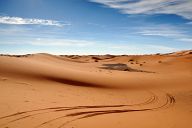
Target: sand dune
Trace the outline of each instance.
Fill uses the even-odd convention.
[[[119,128],[128,127],[139,128],[144,127],[149,128],[171,128],[192,127],[191,119],[192,115],[192,50],[184,51],[166,54],[146,55],[121,56],[105,55],[101,56],[97,55],[83,56],[74,55],[68,56],[63,55],[59,56],[41,53],[39,54],[17,55],[0,55],[0,127],[5,128],[85,128],[96,127]]]

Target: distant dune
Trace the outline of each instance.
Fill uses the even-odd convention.
[[[43,53],[22,55],[0,55],[0,128],[89,128],[164,128],[180,128],[184,127],[188,128],[192,128],[192,50],[164,54],[144,55],[88,55],[84,56],[76,55],[52,55]]]

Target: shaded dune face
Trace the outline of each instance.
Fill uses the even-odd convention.
[[[92,82],[81,81],[69,79],[56,77],[50,76],[45,76],[44,78],[50,81],[57,82],[64,84],[75,86],[90,87],[91,88],[95,87],[93,88],[109,88],[106,86],[101,84],[93,83],[95,82],[91,83]]]
[[[79,65],[70,65],[75,63],[73,62],[67,61],[53,56],[47,55],[33,55],[33,57],[31,58],[11,58],[5,58],[1,59],[4,60],[0,64],[1,72],[3,75],[7,75],[12,77],[30,79],[44,81],[48,81],[60,83],[65,85],[69,85],[87,87],[105,88],[109,88],[110,89],[114,88],[119,89],[117,88],[125,87],[131,89],[139,87],[125,82],[126,78],[116,81],[114,78],[120,79],[118,78],[120,77],[112,76],[113,78],[109,77],[109,75],[100,71],[97,74],[97,70],[100,70],[98,66],[96,65],[92,65],[94,66],[94,70],[93,71],[89,71],[89,67],[84,66],[84,64],[80,63],[77,64]],[[120,69],[118,66],[117,69],[119,71],[121,71],[122,65],[120,65]],[[139,70],[133,69],[134,71],[139,72]],[[119,66],[119,64],[115,64],[113,65]],[[111,67],[111,64],[103,64],[106,65],[110,65]],[[103,68],[107,70],[108,72],[108,68]],[[131,71],[133,70],[130,67]]]
[[[46,54],[39,54],[23,56],[0,56],[0,127],[5,128],[21,128],[25,127],[32,128],[60,128],[71,127],[88,128],[90,123],[94,123],[100,127],[108,127],[112,128],[121,127],[130,127],[140,128],[141,126],[148,127],[167,128],[175,124],[179,127],[192,126],[191,119],[191,113],[192,103],[190,105],[192,88],[191,86],[192,80],[192,72],[191,54],[180,52],[178,56],[174,54],[163,55],[131,56],[113,56],[109,55],[105,56],[57,56]],[[177,118],[179,114],[183,121]],[[138,124],[138,119],[141,120]],[[117,124],[117,121],[122,123]]]
[[[11,62],[8,64],[2,64],[1,67],[1,73],[5,75],[5,74],[10,75],[13,77],[23,77],[27,79],[39,80],[44,81],[44,80],[49,81],[55,82],[67,85],[80,86],[84,87],[88,87],[93,88],[91,87],[102,88],[107,88],[104,84],[100,84],[94,81],[87,81],[86,78],[88,78],[88,75],[83,72],[77,73],[75,71],[71,71],[73,73],[69,73],[70,71],[67,71],[63,70],[62,66],[54,65],[59,67],[60,68],[56,68],[52,65],[48,65],[45,63],[47,65],[44,65],[44,63],[37,64],[32,62],[33,63],[28,63],[24,61],[17,64],[20,68],[14,67],[15,66],[11,67],[10,66],[12,62]],[[81,75],[83,76],[83,79],[78,78],[80,74]],[[70,75],[74,75],[74,77],[70,77]],[[64,64],[63,66],[65,66]],[[65,68],[66,70],[66,67]]]

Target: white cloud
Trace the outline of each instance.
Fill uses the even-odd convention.
[[[122,13],[129,14],[173,14],[184,17],[184,18],[192,20],[192,0],[89,0],[92,2],[96,2],[104,5],[111,8],[119,9]]]
[[[167,25],[151,25],[153,26],[144,27],[136,28],[136,34],[138,34],[146,36],[157,36],[162,37],[169,38],[184,42],[192,42],[191,38],[191,34],[186,30],[189,28],[175,26]]]
[[[155,50],[170,51],[177,50],[176,48],[160,45],[156,45],[146,44],[143,44],[139,45],[121,45],[115,46],[117,45],[111,46],[111,48],[116,49],[120,49],[124,50],[122,49],[131,50],[137,50],[148,49],[153,50],[151,49]]]
[[[145,30],[138,32],[139,34],[149,36],[154,36],[169,37],[174,38],[180,36],[178,37],[183,36],[183,34],[179,32],[170,30],[156,29],[147,29],[149,30]]]
[[[138,44],[140,45],[113,45],[109,48],[113,49],[113,51],[117,50],[118,51],[131,54],[147,54],[162,53],[173,52],[179,50],[181,50],[173,47],[172,47],[161,45],[144,44]]]
[[[192,43],[192,38],[181,38],[180,41],[188,42]]]
[[[20,45],[24,45],[28,44],[32,45],[45,46],[62,46],[83,47],[89,46],[95,44],[96,42],[84,40],[80,40],[66,39],[55,39],[51,38],[53,39],[42,38],[38,38],[34,39],[35,38],[26,40],[25,39],[11,40],[1,41],[0,44],[7,44]]]
[[[171,51],[175,51],[179,49],[171,47],[160,45],[146,45],[146,48],[151,49],[153,49],[154,51],[154,49],[162,51],[167,51],[167,52]]]
[[[0,35],[7,35],[11,36],[21,34],[23,35],[25,32],[25,34],[30,31],[32,30],[29,28],[24,28],[16,26],[11,26],[13,27],[0,28]]]
[[[136,30],[137,31],[138,31],[137,33],[142,35],[153,36],[169,37],[173,38],[178,37],[182,37],[186,36],[186,32],[180,28],[168,25],[151,25],[153,26],[145,27],[141,27]]]
[[[38,38],[34,39],[27,39],[29,40],[21,39],[11,39],[3,41],[3,39],[0,43],[0,45],[11,45],[15,46],[19,45],[23,46],[27,46],[31,45],[39,47],[38,49],[32,49],[34,48],[19,50],[17,54],[20,54],[20,52],[30,53],[45,52],[56,54],[105,54],[115,54],[119,55],[126,54],[145,54],[162,53],[171,52],[179,50],[182,50],[176,48],[163,45],[142,44],[133,43],[131,44],[123,44],[117,44],[106,42],[104,43],[100,41],[77,40],[73,39],[53,39],[41,38]],[[38,50],[42,48],[42,47],[47,49],[42,50]],[[8,51],[12,53],[14,51]],[[8,52],[7,50],[6,53]]]
[[[51,46],[75,46],[82,47],[92,45],[96,42],[93,42],[85,40],[79,40],[63,39],[51,39],[37,38],[36,40],[28,42],[33,45]]]
[[[61,23],[58,21],[53,20],[37,19],[24,18],[18,17],[2,16],[0,16],[0,24],[7,24],[22,25],[30,24],[33,25],[40,25],[53,26],[62,27],[66,25],[71,25],[69,24],[65,24]]]

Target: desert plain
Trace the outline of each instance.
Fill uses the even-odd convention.
[[[192,50],[187,51],[183,51],[165,54],[141,55],[86,55],[82,56],[78,55],[53,55],[44,53],[23,55],[0,55],[0,128],[192,128]]]

